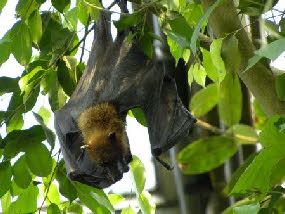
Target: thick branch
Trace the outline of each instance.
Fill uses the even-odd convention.
[[[236,31],[241,29],[236,35],[239,42],[239,47],[241,54],[242,58],[241,65],[241,69],[238,74],[242,80],[260,104],[267,115],[269,116],[277,114],[285,114],[285,102],[281,102],[278,98],[275,89],[274,77],[271,71],[262,64],[258,63],[251,69],[244,73],[240,72],[246,67],[249,59],[253,56],[254,47],[248,35],[244,29],[238,16],[232,0],[227,0],[226,2],[214,10],[209,19],[209,22],[214,33],[217,38],[224,37],[228,34]],[[217,0],[201,0],[202,5],[205,11]]]

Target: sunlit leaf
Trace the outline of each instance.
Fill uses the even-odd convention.
[[[56,204],[53,203],[49,205],[47,209],[47,214],[61,214],[61,212],[59,208]]]
[[[32,33],[31,32],[31,37],[33,42],[38,43],[40,41],[42,34],[42,24],[41,17],[38,10],[35,10],[31,15],[29,18],[28,23],[28,25]]]
[[[145,182],[145,169],[141,161],[135,156],[133,156],[133,159],[131,163],[130,162],[131,173],[132,171],[132,176],[134,183],[137,195],[140,195],[140,192],[141,194],[144,188]]]
[[[64,23],[68,28],[68,29],[72,31],[76,31],[77,29],[78,16],[77,15],[77,7],[73,8],[67,12],[66,12],[65,16],[66,20],[65,18]]]
[[[242,97],[241,88],[238,76],[235,74],[231,74],[227,73],[225,77],[220,86],[219,95],[219,115],[222,121],[225,125],[230,127],[231,126],[239,122],[241,118],[242,101]]]
[[[37,211],[37,197],[39,193],[38,187],[31,184],[21,195],[17,198],[17,200],[12,203],[9,209],[9,213],[30,213],[35,212],[36,209]]]
[[[9,208],[11,204],[11,196],[10,191],[6,191],[8,192],[1,198],[1,203],[2,213],[5,214],[9,214],[8,211]]]
[[[219,99],[218,90],[218,85],[213,83],[213,84],[208,85],[207,87],[202,89],[196,93],[194,95],[191,100],[190,109],[194,116],[199,117],[204,115],[210,111],[215,105],[217,105]]]
[[[147,191],[143,191],[140,195],[138,201],[139,199],[139,203],[142,213],[145,214],[154,214],[155,212],[156,206],[151,196]]]
[[[23,126],[24,122],[23,119],[23,115],[19,113],[16,113],[12,118],[11,117],[9,121],[7,121],[7,133],[9,133],[14,130],[21,130]]]
[[[6,161],[0,163],[0,184],[1,182],[0,189],[0,199],[3,195],[7,194],[6,193],[9,189],[11,184],[12,172],[12,168],[10,162]]]
[[[103,191],[104,190],[99,190],[95,188],[82,184],[78,182],[74,182],[74,184],[77,190],[79,198],[90,210],[96,213],[102,213],[106,214],[111,213],[115,211],[113,207],[109,201],[106,195]]]
[[[140,108],[135,108],[130,110],[128,115],[132,117],[135,117],[138,122],[142,125],[146,127],[147,127],[147,125],[144,113],[143,112]]]
[[[121,195],[119,194],[108,194],[108,198],[111,204],[114,205],[118,204],[126,199]]]
[[[17,3],[16,9],[17,15],[18,15],[23,19],[21,20],[25,20],[28,19],[31,14],[37,7],[38,6],[36,0],[19,0],[18,5]]]
[[[7,0],[1,0],[0,3],[0,15],[2,11],[2,10],[5,6],[7,2]]]
[[[48,125],[50,117],[51,117],[51,114],[49,110],[43,106],[39,109],[38,114],[39,115],[41,116],[43,120],[45,125]]]
[[[285,181],[285,157],[279,161],[272,170],[270,177],[270,181],[272,186],[277,184],[284,183]]]
[[[130,207],[124,208],[122,209],[121,214],[136,214],[136,212],[129,206]]]
[[[1,51],[0,58],[0,66],[9,59],[9,57],[11,53],[11,42],[6,40],[6,41],[2,39],[1,41],[0,39],[0,53]]]
[[[204,139],[198,140],[184,148],[179,154],[177,159],[179,164],[181,164],[181,167],[184,173],[189,174],[200,174],[211,170],[221,165],[237,151],[237,146],[233,139],[227,137],[217,136],[215,137],[211,137]]]
[[[196,65],[190,67],[188,74],[189,74],[190,71],[192,73],[194,78],[196,82],[197,83],[202,86],[205,87],[205,81],[207,73],[206,72],[203,66],[198,64],[194,64]]]
[[[235,36],[232,36],[223,40],[222,48],[223,52],[223,58],[225,65],[226,71],[229,73],[237,73],[239,70],[241,60],[241,56],[238,45],[238,41]]]
[[[225,67],[224,62],[221,56],[221,51],[223,40],[223,38],[221,38],[213,41],[210,47],[210,53],[212,61],[216,68],[220,73],[224,73],[226,71]]]
[[[47,204],[57,204],[57,206],[60,202],[60,197],[57,186],[55,185],[57,184],[50,184],[48,195],[47,194],[48,199],[46,201]]]

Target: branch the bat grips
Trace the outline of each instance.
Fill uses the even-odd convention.
[[[178,95],[174,78],[175,62],[167,51],[163,60],[149,59],[141,50],[136,40],[129,43],[125,40],[127,33],[119,32],[114,42],[110,32],[110,15],[102,11],[96,25],[93,44],[86,69],[70,99],[64,107],[55,113],[55,126],[66,165],[68,175],[71,179],[99,188],[105,188],[121,179],[124,172],[128,171],[128,165],[131,160],[131,154],[127,135],[125,129],[125,121],[128,110],[139,106],[145,115],[148,128],[152,154],[156,157],[169,149],[183,137],[187,135],[195,120],[182,104]]]

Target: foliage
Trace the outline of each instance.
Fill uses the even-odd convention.
[[[102,191],[70,180],[66,177],[66,169],[59,151],[54,151],[55,143],[55,133],[49,127],[50,110],[55,111],[61,108],[72,94],[85,68],[85,62],[77,59],[76,54],[84,54],[84,45],[80,53],[78,48],[91,30],[103,7],[98,0],[69,0],[49,2],[50,10],[44,11],[42,5],[46,0],[19,0],[16,7],[17,20],[0,40],[0,67],[12,56],[25,68],[20,77],[14,78],[0,76],[0,95],[11,94],[11,99],[7,111],[0,111],[0,120],[2,129],[6,128],[6,135],[0,137],[0,194],[3,213],[33,213],[47,205],[47,213],[83,213],[82,205],[78,200],[95,213],[114,213],[114,206],[124,200],[124,196],[113,194],[106,194]],[[123,14],[114,24],[119,32],[127,28],[132,29],[128,39],[137,38],[142,49],[148,57],[153,57],[153,40],[164,43],[164,39],[154,33],[148,20],[149,14],[155,14],[158,18],[159,25],[176,63],[181,58],[192,63],[188,72],[188,81],[190,86],[195,82],[203,88],[192,97],[189,107],[195,117],[202,118],[217,107],[220,119],[226,129],[222,130],[198,119],[198,124],[220,135],[200,139],[187,146],[179,153],[177,160],[182,171],[187,174],[195,174],[207,172],[219,166],[235,154],[241,145],[261,143],[263,149],[257,154],[250,156],[235,173],[224,191],[231,195],[249,197],[228,208],[224,213],[264,213],[285,211],[284,189],[280,184],[284,182],[285,138],[285,115],[277,115],[268,119],[258,103],[254,100],[255,128],[244,124],[240,124],[242,111],[243,97],[238,71],[242,69],[246,72],[264,59],[274,60],[285,51],[285,20],[283,12],[279,23],[264,19],[267,44],[255,51],[246,68],[240,68],[241,60],[240,45],[235,31],[223,38],[211,39],[207,26],[207,20],[216,8],[223,4],[224,0],[217,0],[208,10],[203,12],[202,5],[194,1],[142,0],[144,1],[131,1],[138,3],[137,8],[130,14]],[[138,157],[134,157],[130,165],[138,203],[142,213],[155,213],[155,205],[149,193],[144,190],[145,180],[144,168]],[[260,17],[265,11],[269,11],[279,1],[259,1],[239,0],[239,13]],[[32,112],[40,95],[48,96],[50,106],[44,106],[37,112],[32,113],[38,124],[27,128],[24,119],[27,113]],[[284,102],[285,96],[285,82],[284,73],[280,72],[275,79],[275,88],[279,99]],[[130,110],[129,115],[135,117],[142,125],[147,126],[144,116],[139,108]],[[210,47],[202,46],[201,33],[211,41]],[[85,27],[85,33],[83,40],[79,39],[79,23]],[[0,14],[11,0],[0,0]],[[121,213],[137,213],[137,209],[126,207]],[[41,204],[37,203],[39,194],[45,199]],[[61,195],[69,201],[61,201]],[[258,136],[256,129],[262,130]]]

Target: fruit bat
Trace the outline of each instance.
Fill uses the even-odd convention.
[[[131,152],[129,151],[128,158],[116,162],[109,166],[104,166],[96,164],[90,157],[89,153],[82,149],[83,144],[83,137],[77,122],[81,113],[92,106],[102,103],[110,103],[114,105],[121,118],[125,120],[128,110],[138,107],[141,108],[145,116],[148,127],[149,138],[151,145],[151,151],[155,158],[172,147],[183,137],[188,135],[189,130],[196,120],[182,104],[178,95],[174,77],[175,63],[168,50],[165,51],[164,57],[151,59],[147,57],[141,49],[137,40],[127,41],[127,31],[118,32],[117,36],[113,42],[110,28],[110,14],[102,11],[96,25],[94,32],[94,39],[87,66],[75,90],[67,103],[59,110],[55,112],[55,127],[66,166],[68,177],[72,180],[78,181],[97,188],[105,188],[121,179],[124,172],[128,171],[128,165],[131,160]]]

